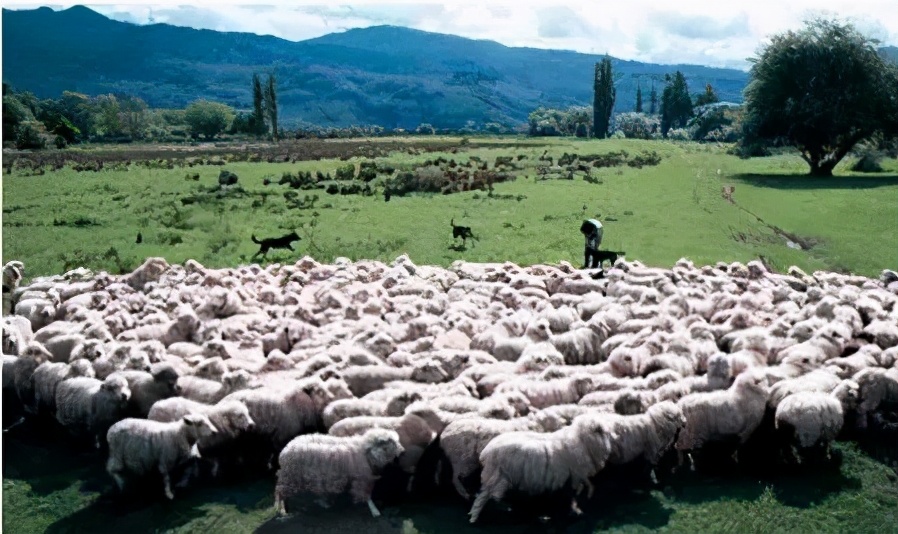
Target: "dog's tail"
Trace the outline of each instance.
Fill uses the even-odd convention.
[[[259,244],[263,243],[257,239],[254,234],[251,235],[251,239],[254,243]]]

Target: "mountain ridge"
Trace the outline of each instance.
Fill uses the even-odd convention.
[[[121,93],[137,95],[155,107],[181,107],[198,98],[208,98],[245,110],[251,105],[251,74],[277,73],[281,124],[288,127],[304,124],[335,126],[375,124],[390,128],[412,128],[424,122],[440,128],[457,128],[494,122],[509,126],[527,122],[527,115],[538,106],[562,107],[591,104],[593,65],[603,57],[570,51],[509,47],[494,41],[427,32],[396,26],[375,26],[348,30],[302,41],[290,41],[273,36],[195,29],[162,24],[139,25],[112,20],[82,5],[58,11],[45,7],[32,10],[3,10],[3,80],[19,89],[32,91],[41,98],[57,98],[64,89],[90,94]],[[739,102],[748,74],[742,71],[690,65],[658,65],[612,58],[618,79],[616,111],[626,111],[634,108],[636,84],[641,83],[646,108],[652,79],[660,94],[664,74],[682,70],[694,94],[711,82],[721,99]]]

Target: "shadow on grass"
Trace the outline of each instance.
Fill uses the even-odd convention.
[[[446,248],[448,248],[448,250],[452,250],[458,252],[463,252],[467,250],[467,247],[463,244],[453,244]]]
[[[794,174],[780,175],[758,174],[747,173],[733,175],[734,179],[759,187],[778,189],[868,189],[898,185],[898,175],[884,173],[873,176],[848,176],[816,177]]]

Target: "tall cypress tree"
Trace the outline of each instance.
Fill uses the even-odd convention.
[[[272,129],[273,140],[278,141],[278,113],[276,97],[276,80],[274,74],[269,74],[268,81],[265,90],[265,106]]]
[[[601,62],[595,64],[593,120],[594,137],[602,139],[607,137],[616,95],[612,71],[611,59],[606,55]]]
[[[679,127],[684,127],[693,114],[692,109],[692,101],[689,95],[688,89],[685,77],[680,71],[677,71],[673,77],[667,76],[667,84],[662,93],[661,106],[661,125],[662,135],[666,136],[668,131],[672,128]]]
[[[653,115],[657,113],[658,105],[658,99],[657,92],[654,86],[654,79],[652,82],[652,88],[650,94],[650,107],[649,114]]]
[[[254,73],[252,82],[253,84],[253,113],[251,117],[251,130],[257,135],[262,135],[265,131],[264,95],[261,82],[259,75]]]
[[[638,84],[637,88],[636,97],[635,112],[640,113],[643,111],[642,95],[641,91],[641,88]]]

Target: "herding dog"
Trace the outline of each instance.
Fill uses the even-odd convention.
[[[623,256],[627,253],[621,251],[596,250],[593,254],[594,261],[598,260],[598,266],[602,267],[605,260],[609,261],[612,267],[613,267],[618,258],[619,255]]]
[[[454,218],[452,218],[450,222],[453,232],[453,239],[456,239],[460,237],[463,239],[463,246],[466,246],[466,239],[470,238],[476,241],[478,240],[473,234],[471,228],[466,226],[458,226],[454,225]]]
[[[254,258],[260,254],[264,257],[266,257],[268,251],[272,248],[285,248],[294,251],[293,247],[290,245],[294,241],[301,240],[301,237],[297,235],[295,231],[277,238],[264,238],[258,241],[254,234],[251,237],[253,242],[260,245],[260,250],[252,256]]]

